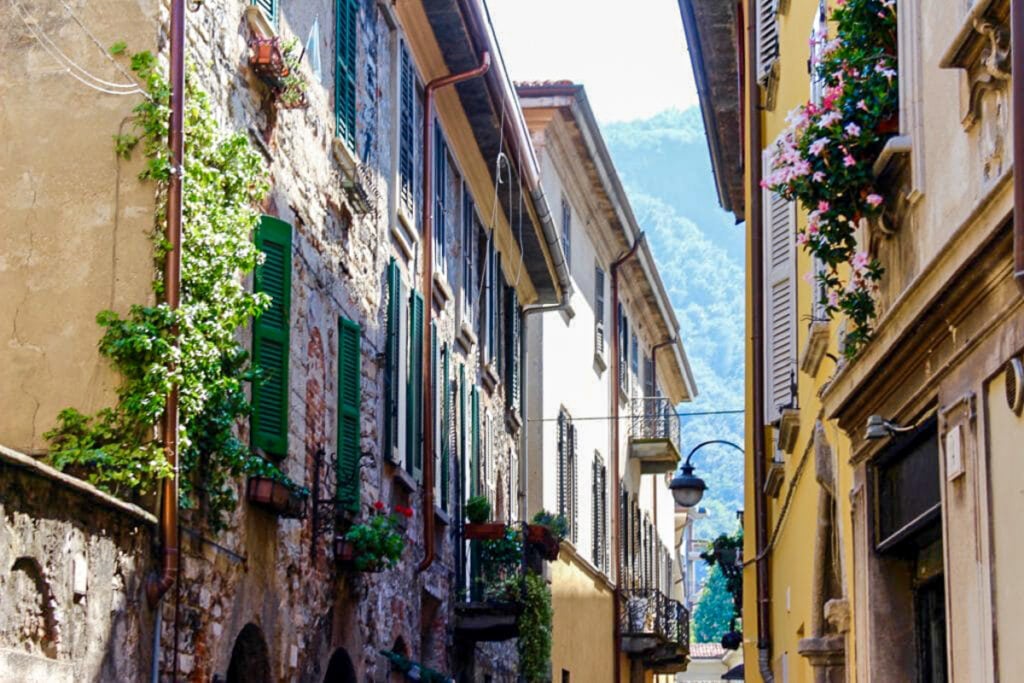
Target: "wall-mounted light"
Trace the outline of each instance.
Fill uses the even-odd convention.
[[[898,433],[905,433],[917,429],[920,423],[916,423],[909,426],[902,426],[885,419],[879,415],[870,415],[867,421],[865,436],[866,440],[876,440],[883,439]]]

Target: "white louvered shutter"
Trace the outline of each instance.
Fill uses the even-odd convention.
[[[757,33],[757,70],[758,80],[761,84],[765,84],[771,75],[779,56],[778,14],[779,6],[779,0],[758,0]]]
[[[766,397],[766,420],[770,423],[779,417],[781,409],[793,405],[792,386],[797,363],[796,260],[795,240],[796,220],[796,204],[766,189],[763,194],[765,246],[765,345]],[[765,153],[766,168],[768,161]]]

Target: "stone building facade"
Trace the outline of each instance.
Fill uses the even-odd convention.
[[[9,495],[26,476],[46,478],[57,507],[86,495],[53,472],[4,468],[4,540],[0,580],[6,592],[44,585],[73,565],[99,592],[87,604],[112,603],[111,645],[99,663],[96,647],[72,638],[59,614],[80,604],[61,587],[50,588],[58,617],[25,624],[22,635],[5,630],[3,646],[61,662],[50,679],[144,680],[154,660],[161,680],[400,681],[384,650],[465,680],[516,680],[515,642],[483,643],[456,637],[457,605],[466,591],[466,550],[460,536],[462,506],[471,480],[503,520],[521,519],[526,482],[519,472],[521,437],[518,319],[524,307],[556,303],[566,292],[563,261],[543,196],[529,191],[539,172],[482,3],[442,0],[408,3],[345,0],[197,3],[188,11],[185,53],[224,130],[245,131],[263,156],[272,189],[261,212],[287,230],[289,285],[285,452],[278,463],[287,476],[312,492],[298,519],[278,517],[247,502],[244,481],[237,481],[238,504],[222,533],[209,529],[198,512],[183,512],[179,585],[164,598],[154,649],[154,613],[146,609],[141,579],[152,566],[151,516],[123,505],[46,525],[26,522],[40,514],[36,495]],[[162,4],[130,0],[107,3],[59,3],[16,2],[0,10],[6,30],[0,50],[9,60],[2,89],[8,138],[1,175],[15,190],[0,236],[5,251],[3,318],[14,322],[0,359],[2,367],[0,442],[45,461],[45,433],[64,405],[90,412],[114,401],[117,379],[96,352],[96,311],[152,301],[154,188],[136,179],[141,162],[116,159],[111,144],[140,95],[102,83],[131,83],[129,74],[104,49],[118,41],[166,57],[167,8]],[[416,510],[405,529],[406,548],[396,569],[378,573],[345,572],[335,559],[335,537],[379,501]],[[253,36],[295,38],[306,48],[307,107],[281,108],[248,65]],[[492,65],[484,77],[438,90],[434,101],[436,201],[432,297],[422,302],[425,263],[422,244],[424,88],[431,79],[476,67],[487,53]],[[339,475],[340,335],[358,324],[358,483]],[[432,307],[436,344],[433,384],[416,375],[415,324],[424,306]],[[435,510],[424,510],[423,457],[436,462]],[[341,484],[358,492],[357,511],[341,511],[336,494]],[[437,423],[416,428],[424,400],[435,402]],[[423,428],[435,430],[436,453],[417,455]],[[337,37],[355,36],[354,50],[341,54]],[[19,656],[4,654],[0,669],[17,670]],[[97,526],[81,527],[90,514],[102,515]],[[88,570],[68,560],[84,553]],[[397,377],[396,403],[385,396]],[[400,358],[388,356],[396,334]]]

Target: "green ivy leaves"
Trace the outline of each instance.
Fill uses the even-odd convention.
[[[174,312],[164,303],[132,306],[125,317],[114,311],[102,311],[96,318],[104,332],[98,348],[121,375],[117,405],[87,417],[70,407],[59,414],[57,427],[45,435],[51,444],[50,459],[57,468],[68,468],[102,488],[121,494],[153,491],[157,482],[170,474],[154,429],[173,383],[180,389],[180,426],[181,506],[194,508],[203,500],[212,528],[223,526],[223,514],[237,503],[232,479],[250,472],[288,481],[278,468],[256,456],[236,435],[236,423],[250,413],[245,391],[245,383],[258,379],[238,338],[238,329],[269,306],[269,298],[247,290],[243,279],[254,270],[261,256],[250,239],[259,219],[258,205],[269,191],[262,160],[243,133],[221,131],[212,112],[208,95],[199,88],[191,71],[186,76],[185,149],[183,192],[183,240],[181,306]],[[159,301],[165,290],[160,274],[168,246],[163,239],[170,162],[167,145],[170,87],[153,53],[141,52],[130,55],[131,66],[149,95],[133,109],[132,131],[114,136],[115,153],[126,159],[140,149],[147,162],[139,179],[156,182],[157,202],[153,238],[156,273],[152,288]],[[124,42],[111,46],[111,54],[125,54]]]

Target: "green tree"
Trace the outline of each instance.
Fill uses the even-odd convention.
[[[734,606],[733,597],[728,588],[728,581],[718,566],[713,566],[710,571],[697,602],[693,619],[694,625],[694,636],[695,642],[719,642],[724,634],[731,630],[734,613]]]

